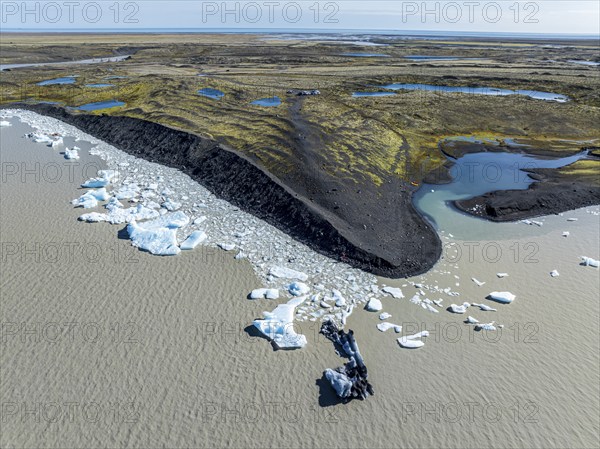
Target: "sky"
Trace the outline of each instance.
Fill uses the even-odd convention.
[[[233,30],[237,29],[318,30],[402,30],[503,33],[600,34],[600,0],[480,1],[390,1],[349,0],[331,1],[302,0],[212,1],[182,0],[170,1],[153,0],[129,1],[106,0],[92,1],[4,1],[0,2],[2,14],[1,25],[3,30],[80,30],[117,29],[127,31],[153,29]]]

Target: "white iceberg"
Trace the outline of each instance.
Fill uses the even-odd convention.
[[[182,204],[172,200],[170,198],[163,202],[161,206],[169,211],[175,211],[181,208]]]
[[[496,331],[497,329],[494,324],[496,323],[494,322],[490,322],[492,323],[476,324],[475,329],[479,331],[481,330],[490,331]]]
[[[563,237],[568,237],[570,234],[570,232],[568,231],[564,231],[562,234]]]
[[[187,238],[187,239],[180,244],[180,250],[190,250],[194,249],[197,245],[201,243],[207,239],[207,235],[204,231],[196,230],[191,233]]]
[[[271,312],[263,312],[264,319],[258,319],[253,321],[254,326],[264,335],[275,343],[278,348],[303,348],[307,343],[306,336],[294,332],[293,323],[296,307],[305,302],[306,296],[292,299],[288,303],[279,305]]]
[[[413,335],[404,336],[397,339],[400,346],[404,348],[413,349],[419,348],[424,346],[424,342],[420,340],[423,337],[427,337],[430,333],[427,331],[423,331]]]
[[[393,297],[399,299],[404,297],[404,296],[400,288],[390,287],[391,286],[387,286],[383,288],[382,287],[382,291],[389,294]]]
[[[63,139],[64,138],[60,137],[57,139],[52,141],[51,144],[52,147],[55,148],[60,146],[63,145]]]
[[[510,275],[507,273],[498,273],[496,274],[498,278],[502,278],[507,277]]]
[[[474,307],[478,307],[483,311],[492,311],[494,312],[498,310],[485,304],[481,304],[473,303],[472,306]]]
[[[392,317],[392,315],[386,312],[384,312],[380,314],[379,317],[380,320],[384,320]]]
[[[507,304],[513,302],[516,297],[515,295],[509,292],[500,292],[494,291],[489,294],[489,298],[498,302]]]
[[[293,296],[303,296],[307,294],[310,290],[310,288],[305,284],[301,282],[294,282],[289,285],[288,288],[289,293]]]
[[[78,220],[89,222],[107,222],[111,224],[117,224],[128,223],[135,221],[153,219],[159,217],[159,213],[140,204],[130,208],[124,209],[115,197],[112,197],[106,206],[109,211],[108,213],[98,213],[94,212],[81,215]]]
[[[344,307],[346,304],[346,300],[338,289],[333,289],[332,292],[332,298],[335,302],[336,307]]]
[[[225,251],[231,251],[235,249],[236,247],[236,245],[232,243],[217,243],[217,246],[224,250]]]
[[[189,217],[182,212],[175,212],[175,213],[164,215],[157,219],[141,223],[131,222],[127,228],[132,245],[156,255],[175,255],[179,253],[180,249],[177,244],[176,233],[176,229],[187,225],[189,221]]]
[[[116,198],[120,200],[125,199],[130,199],[135,198],[138,194],[140,189],[137,184],[133,183],[134,184],[128,184],[124,185],[118,190],[116,194]]]
[[[103,201],[108,200],[109,196],[105,188],[103,188],[96,190],[90,190],[81,196],[77,199],[72,200],[72,204],[76,207],[91,208],[97,207],[99,201]]]
[[[568,223],[569,222],[573,222],[578,221],[578,218],[567,218]]]
[[[450,311],[454,313],[460,314],[464,314],[468,308],[471,304],[467,302],[465,302],[461,305],[451,304],[450,307]]]
[[[252,299],[262,299],[265,297],[267,289],[265,288],[260,288],[252,291],[249,296],[251,300]]]
[[[382,310],[383,307],[381,301],[375,298],[371,298],[373,299],[370,299],[366,306],[366,310],[374,312],[378,312],[378,311]]]
[[[295,279],[302,281],[306,281],[309,276],[304,273],[288,268],[279,266],[275,266],[270,269],[269,274],[273,276],[278,278]]]
[[[581,256],[582,261],[582,265],[587,266],[596,267],[597,269],[600,265],[600,261],[589,257],[583,256]]]
[[[557,277],[559,276],[559,272],[556,270],[552,270],[550,273],[551,276],[553,277]]]
[[[390,329],[394,328],[394,329],[396,333],[400,333],[402,330],[402,326],[401,326],[387,322],[384,322],[377,324],[378,331],[385,332]]]
[[[11,126],[11,123],[8,121],[0,121],[0,127],[7,127]]]
[[[269,288],[271,289],[266,289],[266,291],[265,295],[266,299],[278,299],[279,297],[279,290],[277,289]]]
[[[472,281],[478,286],[483,286],[485,283],[486,282],[482,282],[476,279],[477,278],[472,278]]]
[[[466,320],[464,321],[468,324],[478,324],[479,322],[479,321],[471,316],[468,316]]]

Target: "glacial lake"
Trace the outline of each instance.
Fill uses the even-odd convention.
[[[198,94],[205,97],[217,100],[219,100],[224,97],[225,94],[221,91],[217,89],[209,88],[204,88],[199,90],[198,89]]]
[[[36,83],[37,85],[41,86],[54,85],[58,85],[73,84],[76,82],[76,78],[72,76],[67,76],[69,77],[64,77],[46,80]]]
[[[73,109],[85,111],[92,111],[101,109],[105,109],[124,106],[126,103],[120,101],[114,100],[110,100],[108,101],[104,101],[86,104],[79,106]]]
[[[281,101],[279,97],[275,96],[273,97],[265,98],[257,100],[251,102],[252,105],[254,105],[266,107],[275,107],[281,105]]]
[[[441,92],[452,93],[462,93],[478,95],[503,96],[516,95],[523,95],[535,99],[548,101],[565,102],[570,99],[566,96],[550,92],[537,91],[533,90],[515,90],[486,87],[466,87],[420,84],[388,84],[390,85],[376,86],[376,87],[393,90],[408,90]]]
[[[413,194],[413,203],[416,209],[431,222],[438,231],[443,230],[462,240],[489,240],[508,236],[525,235],[529,232],[533,232],[530,227],[520,223],[495,223],[463,213],[452,205],[453,201],[467,199],[494,191],[507,190],[526,190],[535,181],[523,170],[541,168],[561,168],[587,156],[586,151],[562,158],[544,159],[517,153],[494,152],[469,153],[457,159],[448,157],[454,164],[450,170],[451,182],[447,184],[424,184]]]

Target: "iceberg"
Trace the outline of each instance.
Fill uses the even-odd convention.
[[[5,120],[1,121],[0,122],[0,127],[7,127],[11,126],[11,123],[8,121],[3,121]]]
[[[397,325],[387,322],[383,322],[378,324],[377,323],[377,327],[381,332],[385,332],[391,328],[395,328],[394,329],[396,333],[400,333],[402,329],[402,326]]]
[[[498,278],[502,278],[510,276],[507,274],[509,273],[498,273],[496,274]]]
[[[489,294],[489,298],[493,300],[498,302],[507,304],[513,302],[516,297],[515,295],[509,292],[498,292],[494,291]]]
[[[582,261],[582,265],[587,266],[596,267],[597,269],[600,265],[600,261],[589,257],[583,256],[581,256]]]
[[[56,148],[62,145],[63,145],[63,138],[61,137],[57,138],[59,139],[53,140],[52,139],[51,146],[54,148]]]
[[[471,316],[468,316],[466,320],[465,319],[465,323],[470,324],[478,324],[479,322],[479,321]]]
[[[472,281],[478,286],[483,286],[485,283],[486,282],[482,282],[476,279],[477,278],[472,278]]]
[[[75,146],[73,149],[70,149],[66,148],[64,154],[65,159],[78,159],[80,158],[78,152],[78,151]]]
[[[301,282],[294,282],[288,286],[288,290],[291,295],[294,296],[303,296],[307,294],[310,290],[310,288],[305,284]]]
[[[404,296],[400,288],[390,287],[391,286],[387,286],[383,288],[382,287],[382,291],[389,294],[393,297],[399,299],[404,297]]]
[[[140,189],[136,183],[131,184],[123,185],[117,192],[115,196],[118,200],[135,198],[138,194]],[[111,182],[107,180],[108,183]]]
[[[346,304],[346,300],[342,295],[340,291],[336,289],[333,289],[332,292],[333,296],[332,298],[335,302],[336,307],[344,307]]]
[[[473,303],[472,306],[474,307],[478,307],[483,311],[492,311],[494,312],[498,310],[485,304],[481,304]]]
[[[293,328],[293,323],[296,307],[303,303],[307,297],[303,296],[291,300],[285,304],[280,304],[271,312],[263,312],[264,319],[258,319],[253,321],[254,326],[265,336],[274,342],[278,348],[282,349],[303,348],[307,343],[306,337],[295,332]]]
[[[451,304],[449,308],[451,312],[459,314],[464,314],[470,305],[472,305],[467,302],[465,302],[461,305]]]
[[[568,231],[564,231],[562,234],[563,237],[568,237],[570,234],[570,232]]]
[[[490,322],[492,323],[477,324],[475,325],[475,329],[479,331],[483,330],[488,331],[496,331],[497,329],[494,324],[496,323],[494,322]]]
[[[377,312],[381,310],[382,310],[383,307],[381,301],[375,298],[371,298],[368,302],[366,306],[366,310],[373,312]]]
[[[380,314],[379,317],[380,320],[384,320],[392,317],[392,315],[386,312],[384,312]]]
[[[267,289],[265,288],[259,288],[261,289],[256,289],[251,292],[249,296],[250,299],[262,299],[265,297]]]
[[[559,272],[556,270],[554,270],[550,272],[550,275],[553,277],[557,277],[559,276]]]
[[[90,190],[83,195],[76,199],[71,202],[75,207],[92,208],[96,207],[98,205],[98,201],[103,201],[108,200],[109,196],[105,188],[103,188],[96,190]]]
[[[337,395],[341,398],[346,398],[350,396],[351,390],[353,384],[351,380],[345,374],[328,368],[325,371],[325,376],[335,390]]]
[[[187,239],[180,244],[180,250],[190,250],[194,249],[197,245],[201,243],[207,239],[207,235],[204,231],[196,230],[191,233],[187,238]]]
[[[156,211],[148,208],[140,204],[134,207],[123,209],[122,206],[115,197],[112,197],[106,206],[109,211],[108,213],[97,213],[95,212],[81,215],[78,220],[89,222],[107,222],[111,224],[116,224],[129,223],[133,221],[152,219],[159,217],[161,215]]]
[[[404,336],[397,339],[400,346],[404,348],[413,349],[419,348],[424,346],[424,342],[420,340],[423,337],[427,337],[430,333],[427,331],[423,331],[413,335]]]
[[[179,253],[180,249],[177,244],[176,233],[177,228],[187,225],[189,221],[189,217],[182,212],[177,212],[164,215],[159,218],[138,224],[135,220],[128,224],[127,228],[132,245],[156,255],[175,255]]]
[[[235,249],[236,245],[232,243],[217,243],[217,246],[224,250],[225,251],[231,251]]]
[[[270,269],[269,274],[275,277],[279,278],[294,279],[299,280],[304,282],[308,279],[308,275],[304,273],[285,267],[275,266]]]
[[[161,206],[169,211],[175,211],[181,208],[182,204],[174,201],[169,198],[167,200],[163,202]]]

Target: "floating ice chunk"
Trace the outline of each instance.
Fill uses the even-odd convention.
[[[76,199],[71,202],[75,207],[92,208],[97,206],[99,201],[103,201],[107,200],[109,196],[105,188],[102,188],[97,190],[90,190],[83,195]]]
[[[472,306],[481,308],[480,309],[480,310],[485,311],[492,311],[494,312],[498,310],[485,304],[481,304],[473,303]]]
[[[204,222],[207,218],[206,216],[203,216],[196,218],[193,223],[196,225],[198,225]]]
[[[111,197],[110,201],[106,206],[110,213],[97,213],[95,212],[81,215],[78,220],[89,222],[107,222],[111,224],[117,224],[128,223],[135,221],[153,219],[159,217],[159,213],[140,204],[134,207],[123,209],[122,205],[115,197]]]
[[[340,398],[345,398],[350,396],[351,390],[353,384],[351,380],[344,374],[329,368],[325,370],[325,374],[326,378],[330,383]]]
[[[394,329],[396,333],[400,333],[402,330],[402,326],[397,325],[387,322],[384,322],[377,324],[378,331],[385,332],[390,329],[394,328]]]
[[[288,268],[279,266],[275,266],[270,269],[269,274],[275,277],[279,278],[296,279],[301,281],[305,281],[308,279],[308,275],[304,273]]]
[[[249,297],[251,298],[249,299],[262,299],[265,297],[267,290],[266,288],[259,288],[261,289],[256,289],[251,292]]]
[[[550,275],[553,277],[557,277],[559,276],[559,272],[556,270],[554,270],[550,272]]]
[[[102,178],[92,178],[82,184],[81,183],[81,187],[88,188],[98,188],[107,186],[110,182],[109,180]]]
[[[427,331],[423,331],[413,335],[404,336],[397,339],[400,346],[404,348],[414,349],[419,348],[424,346],[424,342],[420,340],[423,337],[427,337],[430,333]]]
[[[482,282],[476,279],[477,278],[472,278],[472,280],[477,286],[481,286],[485,284],[485,282]]]
[[[498,302],[503,303],[509,303],[513,302],[516,297],[515,295],[509,292],[500,292],[494,291],[489,294],[489,298]]]
[[[384,312],[380,314],[379,317],[380,320],[384,320],[392,317],[392,315],[386,312]]]
[[[347,319],[352,313],[354,309],[354,305],[351,305],[346,308],[347,309],[342,310],[341,323],[341,324],[345,326]]]
[[[263,312],[264,319],[258,319],[253,321],[254,326],[264,335],[275,343],[278,348],[285,348],[287,349],[304,347],[307,343],[306,337],[295,332],[293,328],[293,324],[296,307],[303,303],[306,299],[306,296],[291,299],[288,303],[279,305],[271,312]]]
[[[64,155],[65,159],[78,159],[80,158],[78,152],[79,151],[75,148],[71,149],[66,148],[65,150],[65,154]]]
[[[161,206],[169,211],[173,211],[177,210],[181,208],[181,203],[174,201],[169,198],[165,201],[163,202]]]
[[[117,199],[121,200],[124,199],[130,199],[136,197],[138,194],[140,189],[138,185],[134,183],[132,184],[127,184],[122,186],[115,195]]]
[[[464,321],[468,324],[478,324],[479,322],[479,321],[471,316],[468,316],[466,320]]]
[[[129,224],[127,228],[130,238],[132,241],[132,245],[156,255],[175,255],[179,253],[181,249],[177,246],[176,229],[184,226],[189,223],[189,217],[181,211],[170,214],[166,214],[156,219],[138,224],[135,220]]]
[[[573,222],[578,221],[578,218],[567,218],[568,223],[569,222]]]
[[[294,282],[288,286],[288,290],[291,295],[296,296],[302,296],[307,294],[310,290],[310,289],[305,283],[299,282]]]
[[[404,297],[404,296],[400,288],[390,287],[391,286],[387,286],[382,289],[382,291],[389,294],[393,297],[399,299]]]
[[[495,331],[497,330],[496,326],[495,325],[494,326],[495,322],[489,322],[491,323],[476,324],[475,327],[476,330]]]
[[[468,302],[465,302],[461,305],[451,304],[449,308],[451,312],[459,314],[464,314],[470,305]]]
[[[429,304],[425,304],[425,303],[421,305],[429,311],[435,313],[439,313],[439,311],[431,305]]]
[[[10,122],[8,121],[0,121],[0,127],[7,127],[12,126]]]
[[[196,230],[191,233],[185,241],[180,244],[180,250],[190,250],[194,249],[197,245],[201,243],[207,239],[207,235],[204,231]]]
[[[496,274],[498,278],[502,278],[510,276],[507,274],[509,273],[498,273]]]
[[[587,266],[596,267],[597,269],[600,265],[600,261],[589,257],[583,256],[581,256],[582,261],[582,265]]]
[[[437,300],[433,300],[433,302],[436,306],[441,307],[443,307],[442,303],[443,301],[443,299],[439,299]]]
[[[225,251],[231,251],[235,249],[236,247],[236,245],[232,243],[217,243],[217,246],[224,250]]]
[[[568,231],[564,231],[562,234],[563,237],[568,237],[570,234],[570,232]]]
[[[327,309],[333,307],[330,304],[325,301],[321,300],[323,301],[320,301],[320,305],[322,308],[326,308]]]
[[[51,142],[51,146],[54,148],[56,148],[62,145],[63,145],[63,139],[62,137],[58,137],[60,138],[54,140]]]
[[[278,299],[279,297],[279,291],[280,290],[271,288],[272,289],[266,289],[266,291],[265,295],[266,299]]]
[[[346,299],[344,298],[339,290],[333,289],[332,291],[333,297],[334,302],[335,300],[335,305],[338,307],[344,307],[346,304]]]
[[[377,312],[383,309],[381,301],[375,298],[371,298],[373,299],[370,299],[366,306],[366,310],[374,312]]]

